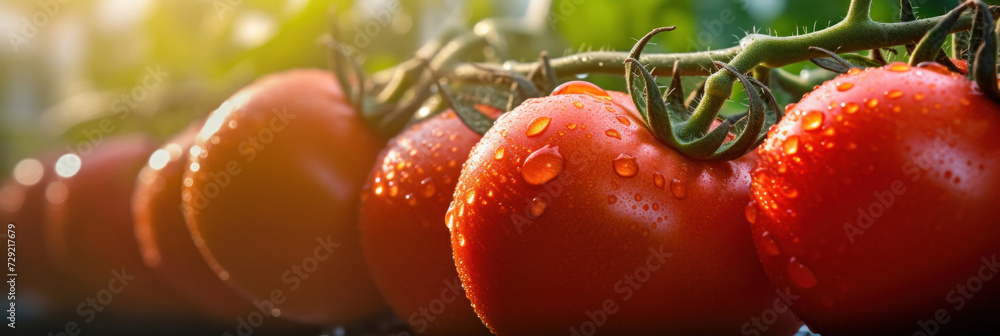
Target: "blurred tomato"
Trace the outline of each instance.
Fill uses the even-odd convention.
[[[303,322],[328,325],[349,322],[386,308],[362,258],[358,228],[358,194],[383,140],[377,138],[347,101],[333,75],[319,70],[293,70],[265,77],[238,92],[210,117],[196,138],[184,179],[182,197],[188,224],[195,242],[215,274],[256,301],[256,305],[269,307],[273,316],[285,316]]]
[[[213,317],[227,321],[254,311],[254,307],[221,281],[207,265],[194,244],[184,220],[181,204],[182,177],[188,162],[187,155],[202,124],[197,122],[167,142],[149,158],[148,164],[140,171],[136,189],[132,199],[133,214],[135,221],[135,233],[145,264],[186,299]]]
[[[138,171],[156,148],[151,140],[142,135],[118,138],[104,139],[85,155],[65,154],[55,164],[56,175],[46,188],[47,212],[45,220],[47,245],[58,265],[83,286],[86,297],[74,297],[75,301],[80,302],[76,312],[87,319],[109,308],[122,314],[150,316],[166,312],[173,312],[179,303],[143,263],[135,239],[130,200]]]

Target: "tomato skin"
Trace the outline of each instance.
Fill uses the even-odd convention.
[[[15,232],[16,269],[20,280],[17,284],[18,298],[31,298],[17,303],[25,305],[25,321],[31,322],[45,320],[40,316],[28,315],[35,311],[44,316],[75,310],[77,295],[81,290],[65,280],[66,274],[56,267],[45,246],[46,236],[44,221],[46,202],[45,190],[48,183],[54,179],[53,165],[58,157],[58,153],[49,152],[32,158],[26,158],[21,162],[32,161],[31,165],[42,170],[31,169],[32,174],[21,175],[20,179],[13,175],[0,186],[0,224],[4,225],[4,236],[7,237],[7,225],[13,223]]]
[[[254,307],[221,281],[207,265],[195,245],[187,228],[181,206],[181,194],[183,174],[188,165],[188,153],[203,122],[196,122],[161,146],[139,173],[132,199],[133,216],[135,224],[135,234],[145,265],[154,271],[161,279],[202,312],[222,322],[228,323],[236,317],[255,311]]]
[[[393,311],[419,333],[429,335],[490,335],[475,314],[462,288],[451,256],[450,237],[443,219],[450,203],[461,168],[472,148],[481,137],[466,126],[449,110],[411,127],[390,141],[380,154],[362,194],[360,229],[365,256],[373,276]]]
[[[660,143],[629,110],[595,95],[564,94],[530,100],[500,118],[473,150],[463,170],[446,221],[450,229],[455,262],[468,295],[480,317],[496,335],[586,334],[596,326],[599,334],[736,334],[775,302],[776,294],[759,267],[743,214],[744,202],[749,200],[749,173],[753,160],[752,155],[730,162],[700,162],[689,160]],[[791,335],[800,325],[786,308],[768,327],[766,334]],[[545,165],[524,164],[533,154],[555,167],[559,166],[555,153],[562,157],[562,170],[546,184],[530,185],[524,177],[526,173],[534,181],[545,180]],[[615,160],[624,154],[634,158],[638,171],[630,178],[616,173]],[[546,128],[535,136],[528,136],[528,129],[538,130],[541,118],[550,118]],[[633,170],[627,165],[618,168],[627,176]]]
[[[118,288],[122,294],[114,296],[106,308],[123,315],[144,315],[152,317],[165,313],[178,313],[177,308],[183,306],[143,263],[134,236],[134,227],[131,215],[130,197],[134,188],[136,174],[157,146],[152,140],[143,135],[104,139],[95,145],[91,152],[78,154],[81,159],[78,172],[68,177],[54,176],[46,187],[46,205],[44,227],[46,234],[46,245],[57,266],[77,282],[84,291],[71,299],[78,304],[101,290]],[[60,165],[72,164],[56,162],[57,171]]]
[[[922,332],[921,325],[943,310],[949,322],[940,326],[945,334],[980,324],[997,311],[1000,287],[987,284],[959,309],[953,292],[976,276],[988,258],[1000,252],[1000,212],[995,204],[1000,195],[1000,108],[977,92],[975,85],[957,74],[946,74],[896,63],[881,68],[853,72],[830,81],[804,97],[779,124],[759,151],[759,160],[753,176],[753,200],[747,211],[765,270],[775,285],[801,297],[792,308],[809,326],[824,335],[907,334]]]
[[[253,300],[277,302],[275,313],[302,322],[326,325],[344,323],[378,312],[386,307],[367,270],[361,252],[357,222],[360,189],[382,143],[367,127],[360,116],[348,103],[332,74],[318,70],[292,70],[263,78],[241,90],[215,111],[197,137],[185,178],[185,186],[182,195],[188,226],[200,251],[215,273]]]

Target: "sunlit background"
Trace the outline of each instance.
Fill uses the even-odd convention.
[[[550,0],[426,0],[412,1],[382,0],[353,1],[343,0],[22,0],[1,0],[0,5],[0,139],[0,173],[6,175],[21,158],[43,151],[72,149],[78,142],[125,133],[145,132],[161,140],[214,109],[233,91],[262,75],[292,67],[327,67],[326,51],[316,40],[335,26],[368,72],[384,69],[412,56],[420,44],[449,24],[472,28],[476,22],[490,16],[520,19],[527,36],[523,43],[513,43],[506,57],[531,62],[542,48],[554,56],[585,50],[628,50],[636,39],[657,26],[674,25],[680,27],[645,50],[649,52],[683,52],[730,47],[749,31],[788,35],[823,28],[846,14],[847,1],[732,0],[666,1]],[[919,18],[942,14],[958,2],[953,0],[916,0]],[[872,17],[884,21],[896,20],[898,1],[875,1]],[[106,116],[113,116],[110,133],[89,134]],[[623,86],[621,77],[589,78],[611,88]]]

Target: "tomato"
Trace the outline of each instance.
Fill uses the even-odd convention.
[[[107,309],[126,315],[144,314],[152,317],[164,313],[175,313],[180,304],[143,263],[135,238],[130,206],[130,199],[138,172],[149,156],[156,148],[156,144],[145,136],[124,137],[103,139],[88,152],[62,155],[55,165],[56,175],[46,187],[45,193],[47,204],[45,219],[46,244],[57,265],[79,283],[86,292],[70,299],[80,306],[74,309],[80,316],[89,317]]]
[[[749,172],[754,159],[752,155],[730,162],[704,162],[687,159],[657,140],[634,113],[634,107],[623,107],[593,84],[575,82],[556,91],[557,95],[529,100],[503,116],[473,149],[460,177],[445,223],[450,229],[455,262],[470,301],[485,324],[497,335],[690,334],[793,334],[800,325],[770,285],[757,260],[744,214],[744,202],[749,201]]]
[[[181,295],[202,311],[219,320],[228,322],[255,310],[253,306],[221,281],[215,273],[211,271],[198,251],[185,224],[181,206],[182,177],[188,162],[187,154],[202,123],[198,122],[168,141],[151,155],[146,166],[139,172],[137,184],[132,200],[132,206],[135,223],[135,234],[145,264]]]
[[[452,257],[449,232],[442,221],[450,203],[461,168],[473,147],[482,137],[468,128],[453,112],[449,110],[411,127],[393,139],[381,153],[362,193],[360,229],[365,256],[373,276],[390,306],[418,333],[430,335],[490,335],[475,314],[461,286]],[[498,117],[499,112],[486,107],[479,107],[484,112]]]
[[[825,335],[853,335],[863,333],[900,334],[950,334],[959,328],[995,319],[1000,299],[1000,283],[989,282],[999,270],[995,255],[1000,252],[1000,209],[996,205],[1000,191],[1000,108],[982,95],[975,84],[937,64],[924,68],[913,68],[900,62],[879,68],[853,71],[827,82],[803,98],[775,128],[759,151],[759,162],[753,173],[753,202],[747,209],[760,257],[773,284],[800,297],[792,308],[810,327]]]
[[[184,178],[182,196],[187,222],[195,243],[215,274],[271,311],[271,315],[288,317],[303,322],[328,325],[348,322],[386,309],[382,299],[366,268],[361,250],[357,225],[360,190],[382,142],[365,124],[361,116],[352,108],[332,75],[321,70],[293,70],[264,77],[238,92],[213,113],[196,137]]]
[[[958,69],[962,71],[962,73],[968,73],[968,63],[966,60],[960,59],[954,59],[954,58],[950,60],[955,64]]]
[[[42,223],[45,205],[45,190],[48,183],[54,177],[53,165],[58,155],[47,153],[34,158],[26,158],[18,162],[14,167],[12,176],[0,188],[0,224],[4,224],[5,239],[13,239],[15,271],[18,275],[17,292],[18,304],[23,304],[26,322],[42,320],[39,316],[29,316],[33,311],[39,314],[49,314],[62,311],[72,311],[77,303],[65,299],[78,290],[74,285],[63,282],[66,276],[55,267],[45,248],[45,234]]]

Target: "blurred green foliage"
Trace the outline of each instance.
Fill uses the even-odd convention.
[[[87,139],[86,130],[95,128],[101,118],[117,115],[115,100],[139,87],[149,67],[160,67],[169,74],[128,110],[128,117],[116,122],[114,133],[145,132],[162,139],[211,111],[238,88],[263,75],[293,67],[326,67],[326,50],[316,41],[335,24],[342,38],[356,50],[368,73],[384,69],[412,56],[419,45],[450,21],[471,28],[474,23],[487,17],[520,17],[538,0],[493,1],[479,0],[360,1],[338,0],[78,0],[63,5],[16,53],[6,37],[0,49],[0,173],[6,173],[17,160],[50,148],[60,148]],[[628,50],[637,39],[656,26],[677,25],[678,30],[658,36],[645,52],[685,52],[731,47],[749,32],[788,35],[821,29],[839,20],[847,12],[848,1],[737,0],[661,1],[549,0],[542,30],[532,43],[512,43],[512,54],[517,60],[532,61],[540,49],[547,49],[553,57],[585,50]],[[5,36],[22,33],[26,19],[44,11],[35,0],[0,2],[0,32]],[[954,0],[914,0],[920,17],[940,15],[958,3]],[[897,1],[875,1],[872,16],[881,21],[895,21],[898,14]],[[588,78],[607,88],[622,90],[624,82],[620,75]],[[808,65],[799,64],[787,67],[794,73]],[[728,108],[740,109],[739,99]]]

